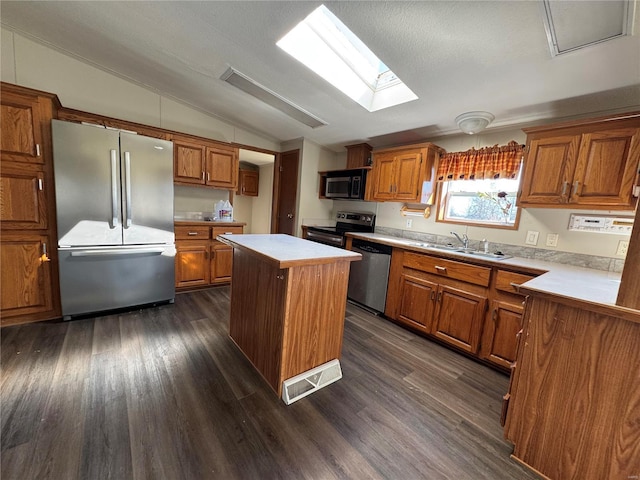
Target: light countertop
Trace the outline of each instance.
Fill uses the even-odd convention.
[[[444,258],[456,259],[476,264],[501,267],[506,269],[523,270],[539,274],[536,278],[525,283],[520,288],[526,291],[539,292],[582,302],[618,308],[615,304],[620,284],[621,273],[610,272],[556,263],[518,257],[514,257],[498,260],[460,252],[446,251],[416,246],[416,240],[395,237],[371,233],[349,233],[348,236],[371,241]]]
[[[182,220],[174,219],[174,225],[178,225],[178,226],[182,225],[186,226],[193,225],[202,226],[200,225],[215,226],[245,226],[246,224],[245,222],[241,222],[233,221],[232,222],[226,221],[216,221],[194,220]]]
[[[258,256],[263,260],[276,264],[280,268],[288,268],[297,266],[333,263],[340,261],[356,261],[361,259],[361,255],[357,253],[283,234],[236,234],[232,235],[219,235],[217,239],[235,248],[240,248]]]

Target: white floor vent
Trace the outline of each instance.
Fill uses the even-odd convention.
[[[334,359],[324,364],[309,370],[284,381],[282,391],[282,398],[285,404],[289,405],[294,402],[342,378],[342,374],[340,364],[338,359]]]

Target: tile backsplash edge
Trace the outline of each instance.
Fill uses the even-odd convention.
[[[606,257],[537,248],[491,242],[489,247],[491,251],[499,250],[505,254],[525,258],[571,265],[605,271],[621,273],[624,265],[624,259]],[[444,235],[440,235],[410,231],[386,227],[375,227],[375,233],[396,237],[438,244],[445,244],[452,241],[452,237]],[[479,244],[480,240],[470,239],[470,245],[475,246]]]

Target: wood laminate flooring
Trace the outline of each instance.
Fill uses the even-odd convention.
[[[229,287],[220,287],[176,296],[176,304],[68,322],[46,322],[4,328],[1,332],[1,476],[2,480],[59,479],[394,479],[530,479],[537,478],[510,459],[511,446],[504,440],[499,421],[501,398],[508,388],[508,377],[353,306],[348,305],[342,359],[343,379],[286,407],[228,338]]]

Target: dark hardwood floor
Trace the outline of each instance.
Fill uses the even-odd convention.
[[[508,386],[508,377],[350,305],[347,314],[342,359],[343,379],[287,407],[277,398],[228,337],[229,288],[221,287],[177,296],[175,304],[125,313],[66,322],[47,322],[4,328],[1,332],[1,479],[323,479],[537,479],[509,458],[511,446],[503,440],[499,419],[501,399]]]

